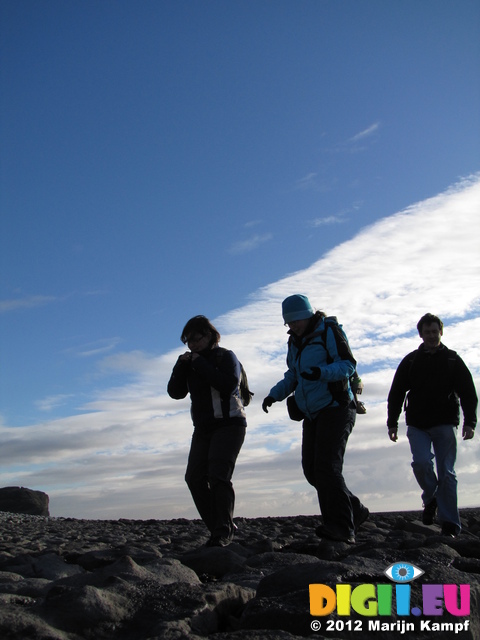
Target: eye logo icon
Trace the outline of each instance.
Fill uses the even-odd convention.
[[[408,583],[424,574],[424,571],[414,565],[408,563],[398,562],[390,565],[384,572],[387,577],[391,580],[398,583]]]

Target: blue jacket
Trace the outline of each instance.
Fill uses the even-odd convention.
[[[240,396],[239,385],[241,371],[239,361],[233,352],[219,347],[204,351],[194,362],[178,360],[173,369],[167,388],[168,394],[175,399],[185,398],[190,392],[191,402],[191,414],[194,427],[209,431],[227,425],[235,425],[246,426],[246,416]]]
[[[338,402],[334,400],[330,389],[332,383],[344,381],[349,401],[353,401],[354,397],[350,388],[349,379],[354,372],[356,363],[351,352],[346,335],[334,317],[326,318],[314,317],[312,327],[300,338],[290,333],[287,356],[287,364],[288,368],[283,377],[268,393],[277,401],[281,401],[294,392],[296,402],[299,408],[310,420],[323,409],[330,406],[339,406]],[[302,377],[302,373],[314,378],[319,375],[318,379],[307,379]]]

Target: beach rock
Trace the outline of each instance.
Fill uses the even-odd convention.
[[[480,634],[480,509],[461,510],[463,533],[457,538],[442,537],[439,526],[423,526],[420,512],[374,513],[358,532],[356,545],[320,540],[314,532],[320,521],[319,517],[236,518],[238,529],[234,542],[226,548],[205,547],[208,533],[200,520],[132,520],[100,521],[0,513],[0,638],[7,640],[195,640],[208,637],[217,640],[293,640],[307,637],[334,640],[392,640],[403,638],[419,640],[449,640],[453,638],[478,640]],[[394,563],[411,564],[425,573],[411,583],[411,608],[423,605],[422,585],[469,585],[470,612],[457,615],[445,608],[441,616],[397,615],[394,594],[388,615],[363,616],[352,607],[347,615],[339,615],[335,608],[326,617],[310,615],[310,584],[324,584],[335,591],[337,585],[392,585],[393,595],[396,587],[384,572]],[[458,598],[455,607],[465,604]]]
[[[5,487],[0,489],[0,512],[4,512],[45,516],[49,516],[49,496],[43,492],[21,487]]]

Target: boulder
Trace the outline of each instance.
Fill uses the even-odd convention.
[[[49,516],[49,498],[46,493],[22,487],[5,487],[0,489],[0,511],[11,513],[44,516]]]

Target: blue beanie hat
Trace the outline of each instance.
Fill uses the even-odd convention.
[[[299,320],[308,319],[314,315],[314,312],[310,303],[306,296],[298,294],[294,294],[285,299],[282,304],[282,313],[285,324]]]

